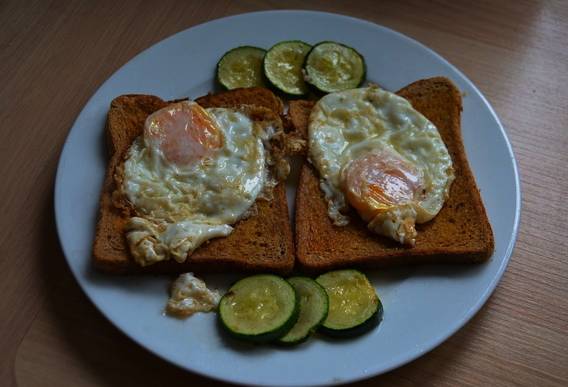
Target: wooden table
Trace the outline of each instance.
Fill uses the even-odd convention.
[[[160,6],[148,1],[29,1],[0,2],[0,176],[4,177],[0,189],[0,315],[0,384],[30,386],[61,385],[88,386],[108,385],[183,386],[215,382],[183,371],[154,356],[127,339],[104,318],[84,296],[67,267],[54,230],[53,187],[57,161],[68,130],[86,102],[103,81],[138,52],[176,32],[214,18],[256,10],[280,8],[307,8],[336,12],[374,21],[416,38],[455,64],[478,86],[496,110],[509,134],[522,173],[523,211],[518,241],[507,271],[492,297],[477,315],[453,337],[427,355],[399,369],[364,382],[358,385],[463,385],[568,385],[568,208],[566,204],[568,189],[568,8],[567,2],[487,1],[390,2],[290,1],[285,4],[268,0],[235,2],[210,0],[204,1],[160,1]]]

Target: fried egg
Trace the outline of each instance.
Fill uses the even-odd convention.
[[[181,263],[205,240],[229,235],[233,229],[231,225],[245,216],[269,180],[266,164],[267,156],[263,143],[268,137],[268,132],[255,123],[245,114],[235,110],[220,108],[204,109],[195,102],[183,101],[168,106],[152,114],[146,119],[143,135],[136,139],[128,151],[122,172],[122,191],[135,210],[135,215],[128,220],[126,227],[126,236],[130,250],[136,261],[143,266],[172,258]]]
[[[315,105],[309,118],[309,158],[319,172],[321,188],[328,203],[328,214],[336,225],[345,225],[349,222],[348,209],[353,207],[372,231],[408,245],[415,245],[416,234],[415,224],[429,221],[438,214],[449,194],[450,187],[454,177],[451,157],[436,127],[420,113],[414,109],[408,100],[374,86],[328,94]]]

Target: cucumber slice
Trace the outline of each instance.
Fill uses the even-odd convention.
[[[220,84],[229,90],[244,87],[266,87],[263,75],[262,65],[266,50],[257,47],[249,46],[242,46],[233,49],[225,53],[219,61],[217,65],[217,78]]]
[[[300,41],[285,41],[276,44],[268,50],[264,58],[263,67],[265,76],[274,87],[287,94],[299,96],[306,94],[309,90],[309,86],[305,83],[302,68],[307,54],[311,48],[310,44]]]
[[[287,280],[295,289],[300,301],[300,309],[298,321],[286,335],[279,339],[279,342],[283,344],[298,344],[308,339],[310,335],[314,332],[325,319],[328,313],[328,296],[324,288],[311,278],[305,277],[292,277]]]
[[[265,274],[247,277],[236,282],[222,298],[219,305],[219,315],[221,324],[229,333],[238,338],[258,342],[272,341],[285,335],[294,325],[298,319],[299,309],[299,303],[294,288],[284,279],[274,275]]]
[[[379,323],[382,318],[382,305],[378,297],[374,288],[364,274],[356,270],[339,270],[337,271],[329,272],[319,276],[316,281],[324,287],[329,297],[329,312],[327,317],[320,329],[324,333],[333,336],[354,336],[365,332],[375,327]]]
[[[307,55],[304,67],[307,82],[311,84],[322,92],[329,93],[355,88],[362,84],[366,75],[366,65],[363,57],[354,49],[339,43],[326,41],[316,44]]]

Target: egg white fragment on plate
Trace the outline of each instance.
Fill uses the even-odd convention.
[[[179,276],[172,284],[170,297],[166,306],[166,312],[171,315],[182,317],[186,317],[198,312],[210,312],[215,309],[221,300],[221,293],[216,290],[210,290],[207,286],[204,281],[194,276],[193,273],[184,273]]]
[[[166,312],[171,315],[182,317],[186,317],[198,312],[209,312],[214,310],[220,302],[221,296],[220,292],[216,290],[212,290],[208,289],[204,281],[194,276],[192,272],[182,274],[172,283],[171,290],[171,294],[166,306]]]
[[[373,232],[393,239],[403,244],[414,245],[417,233],[414,224],[428,222],[437,215],[449,195],[450,187],[454,177],[451,157],[436,127],[420,113],[414,109],[405,98],[373,86],[328,94],[316,103],[309,118],[309,158],[319,172],[321,188],[328,202],[328,214],[337,226],[346,225],[350,220],[345,214],[349,207],[354,207]]]
[[[183,101],[168,106],[150,115],[145,122],[144,134],[135,140],[129,150],[123,166],[122,191],[135,209],[136,215],[129,219],[126,228],[129,248],[136,261],[143,266],[172,258],[179,262],[185,261],[188,255],[206,240],[229,235],[234,229],[230,226],[245,216],[269,179],[266,164],[267,157],[263,143],[268,137],[267,131],[257,125],[246,115],[236,110],[221,108],[203,109],[193,101]]]

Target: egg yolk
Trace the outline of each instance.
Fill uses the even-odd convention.
[[[422,176],[420,171],[397,154],[385,149],[366,154],[350,163],[344,171],[343,185],[347,200],[358,212],[364,220],[369,221],[376,217],[379,213],[387,211],[393,207],[415,201],[422,191]]]
[[[166,107],[155,112],[146,119],[144,131],[145,140],[149,141],[152,146],[160,149],[163,153],[166,160],[177,165],[187,165],[195,162],[211,154],[213,150],[223,146],[223,135],[216,123],[206,111],[197,103],[190,101],[183,101]]]

